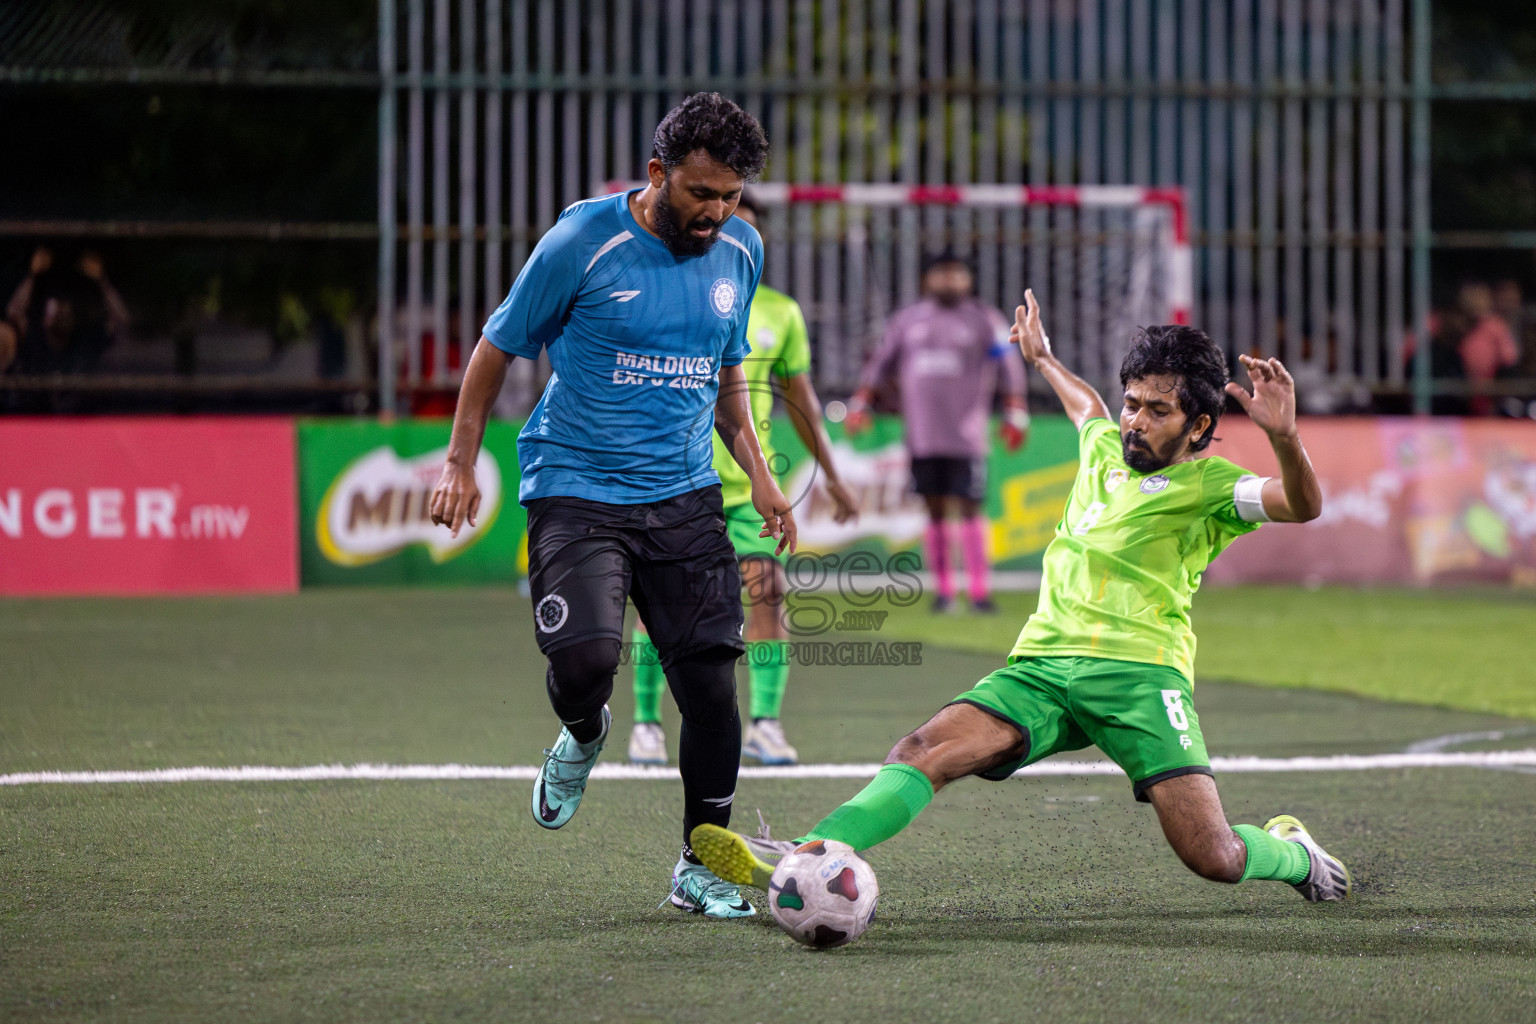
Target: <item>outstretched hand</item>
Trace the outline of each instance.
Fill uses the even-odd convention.
[[[1040,308],[1030,288],[1025,290],[1025,304],[1017,307],[1014,322],[1009,334],[1010,342],[1018,346],[1024,359],[1031,365],[1035,365],[1038,361],[1051,355],[1051,346],[1042,326]]]
[[[1252,394],[1235,382],[1229,382],[1224,389],[1243,407],[1253,422],[1271,436],[1290,434],[1296,430],[1295,382],[1278,358],[1258,359],[1245,354],[1239,356],[1239,360],[1250,376],[1253,386]]]

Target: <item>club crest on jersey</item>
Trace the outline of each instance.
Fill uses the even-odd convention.
[[[1170,482],[1167,476],[1160,474],[1156,474],[1145,479],[1140,483],[1139,488],[1142,493],[1150,495],[1158,493],[1165,489]]]
[[[1111,493],[1115,491],[1128,480],[1128,472],[1122,468],[1111,468],[1106,474],[1104,484],[1106,490]]]
[[[710,299],[711,305],[716,314],[723,318],[728,318],[734,312],[737,296],[737,288],[734,282],[726,278],[720,278],[710,288]]]
[[[536,623],[539,630],[544,633],[552,633],[560,629],[568,619],[568,605],[564,598],[556,594],[549,594],[540,600],[535,610]]]

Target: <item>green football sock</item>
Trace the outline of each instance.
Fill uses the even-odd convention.
[[[749,652],[750,717],[754,719],[767,718],[776,719],[781,717],[783,698],[789,670],[788,658],[789,642],[784,640],[750,641]]]
[[[1238,824],[1232,829],[1247,847],[1247,859],[1240,881],[1254,879],[1283,881],[1295,885],[1305,880],[1310,869],[1310,856],[1301,844],[1278,839],[1254,825]]]
[[[645,633],[637,629],[631,634],[634,642],[633,659],[635,672],[633,686],[635,702],[635,722],[640,723],[661,723],[660,699],[665,683],[665,678],[656,648]]]
[[[829,839],[843,842],[862,852],[892,837],[908,826],[933,798],[933,788],[927,777],[916,768],[903,764],[888,764],[881,767],[873,781],[854,797],[833,811],[796,843],[815,839]]]

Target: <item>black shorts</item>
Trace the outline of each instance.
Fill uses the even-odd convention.
[[[946,457],[914,457],[910,459],[914,490],[921,496],[955,496],[978,502],[985,500],[986,462],[984,458]]]
[[[626,597],[633,600],[664,665],[711,647],[726,647],[743,654],[741,580],[736,555],[727,533],[718,484],[656,502],[633,505],[614,505],[573,497],[538,498],[528,504],[529,573],[537,642],[545,654],[579,642],[596,638],[622,640]]]

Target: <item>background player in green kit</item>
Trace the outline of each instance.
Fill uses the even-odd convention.
[[[751,503],[751,483],[716,436],[713,467],[720,477],[728,534],[740,563],[748,610],[746,632],[751,719],[743,738],[742,759],[768,765],[795,764],[798,751],[786,741],[780,719],[789,666],[787,629],[780,612],[787,584],[773,538],[761,538],[761,516],[756,516]],[[743,364],[753,417],[766,459],[777,474],[770,439],[775,380],[794,427],[806,449],[814,453],[821,471],[820,483],[833,502],[833,517],[839,524],[857,516],[857,505],[841,481],[832,460],[820,402],[810,380],[810,344],[801,306],[790,296],[760,284],[750,307],[746,338],[752,350]],[[642,625],[637,625],[634,635],[634,688],[636,716],[627,751],[631,763],[667,764],[665,737],[661,724],[661,694],[666,683],[658,660]],[[747,192],[738,204],[735,216],[757,229],[759,208]]]
[[[782,855],[810,838],[841,840],[863,851],[904,829],[942,786],[971,774],[998,780],[1052,753],[1096,745],[1128,773],[1137,799],[1152,803],[1169,844],[1192,871],[1215,881],[1280,880],[1292,884],[1309,900],[1338,900],[1350,892],[1345,865],[1320,847],[1294,817],[1280,814],[1261,827],[1226,823],[1192,700],[1195,645],[1188,609],[1204,569],[1232,540],[1267,521],[1301,522],[1321,514],[1321,491],[1296,429],[1294,382],[1279,361],[1239,357],[1253,380],[1253,394],[1228,381],[1225,358],[1208,336],[1187,326],[1145,328],[1122,364],[1123,403],[1117,428],[1100,396],[1053,355],[1030,291],[1010,333],[1026,360],[1048,379],[1080,433],[1080,466],[1062,519],[1045,555],[1039,603],[1004,666],[989,675],[896,745],[871,784],[795,842],[739,836],[709,824],[694,828],[690,842],[701,859],[723,879],[763,886]],[[1196,457],[1211,441],[1226,391],[1268,435],[1282,472],[1278,478],[1259,478],[1220,457]]]

